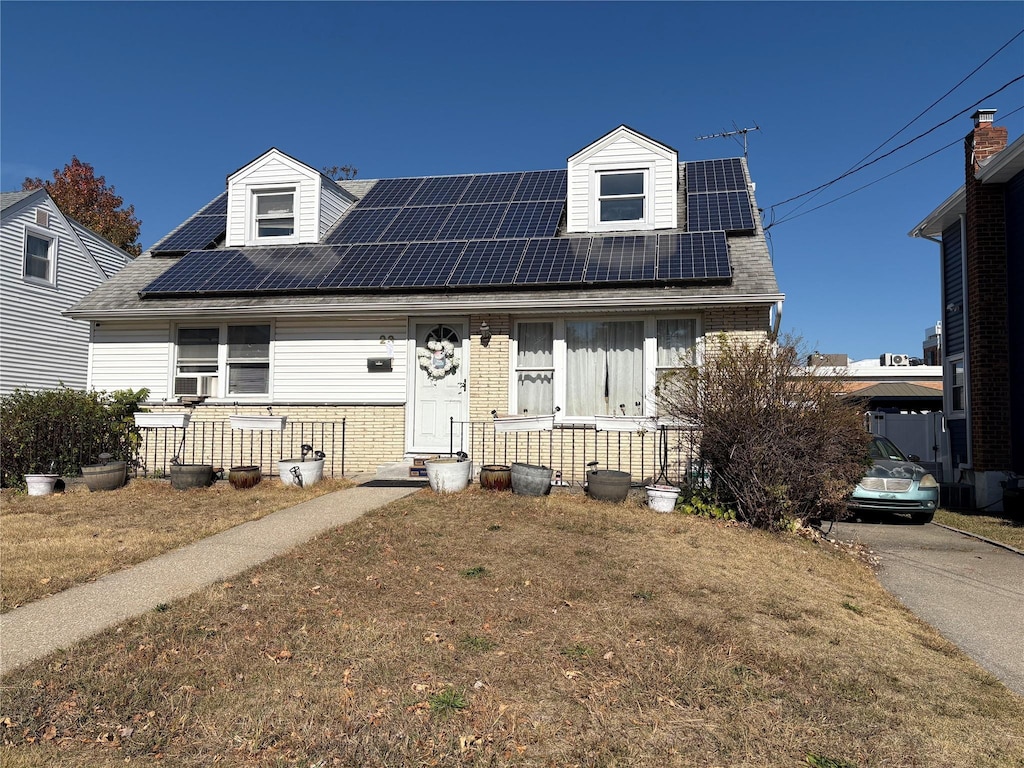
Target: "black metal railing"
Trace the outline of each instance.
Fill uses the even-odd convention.
[[[557,424],[551,430],[503,432],[496,431],[493,421],[460,422],[452,419],[450,426],[450,453],[466,452],[478,467],[493,464],[509,465],[514,462],[544,465],[554,469],[556,482],[574,486],[583,486],[589,464],[596,462],[599,469],[629,471],[635,484],[650,481],[678,484],[689,481],[697,465],[697,443],[695,429],[669,425],[657,425],[655,429],[631,432],[599,430],[592,425]]]
[[[182,464],[211,464],[226,470],[236,466],[259,466],[263,475],[276,475],[278,460],[301,457],[303,444],[326,453],[324,476],[342,476],[345,472],[346,418],[339,421],[288,421],[282,431],[261,430],[257,431],[233,429],[229,421],[193,421],[185,428],[160,427],[140,428],[139,459],[138,474],[143,476],[168,475],[170,465],[175,461]]]

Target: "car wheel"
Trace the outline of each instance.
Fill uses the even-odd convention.
[[[922,512],[912,513],[911,518],[913,523],[918,524],[927,524],[933,521],[934,515],[934,511],[927,512]]]

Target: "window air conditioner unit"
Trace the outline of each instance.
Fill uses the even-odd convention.
[[[216,392],[218,379],[217,376],[203,375],[196,376],[176,376],[174,382],[174,396],[215,396]]]

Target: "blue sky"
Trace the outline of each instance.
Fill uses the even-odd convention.
[[[136,210],[147,247],[223,190],[226,176],[273,145],[315,167],[354,164],[361,178],[562,168],[568,156],[623,122],[677,149],[682,160],[737,156],[743,151],[731,138],[696,141],[694,137],[758,125],[762,131],[749,134],[749,162],[759,204],[764,210],[840,176],[969,74],[1024,27],[1024,4],[1017,2],[811,3],[173,3],[3,2],[0,16],[0,188],[18,190],[25,175],[47,177],[74,155],[94,166]],[[920,356],[924,330],[940,318],[938,247],[906,233],[963,182],[962,138],[971,130],[971,110],[904,149],[826,190],[797,211],[794,203],[774,209],[775,219],[800,214],[771,228],[774,263],[786,300],[782,329],[802,336],[811,348],[863,359],[889,351]],[[1024,80],[984,100],[1024,71],[1023,35],[884,148],[884,153],[975,104],[998,109],[996,123],[1008,126],[1011,142],[1024,132]],[[955,145],[885,180],[878,179],[951,143]],[[875,180],[873,186],[815,211],[806,211]]]

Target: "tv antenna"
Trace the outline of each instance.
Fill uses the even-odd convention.
[[[697,141],[717,138],[734,137],[742,134],[743,157],[746,159],[748,155],[747,134],[752,131],[761,131],[760,127],[755,123],[753,127],[741,128],[737,127],[734,122],[734,130],[721,132],[716,134],[694,137]]]

